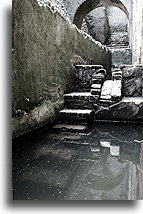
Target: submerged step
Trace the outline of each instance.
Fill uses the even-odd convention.
[[[93,111],[91,110],[85,109],[87,110],[83,109],[85,110],[79,109],[63,109],[65,110],[61,110],[60,113],[60,119],[63,123],[63,121],[66,123],[81,124],[86,124],[92,121],[93,119]]]
[[[57,125],[53,126],[53,129],[61,130],[72,131],[83,131],[87,130],[88,126],[86,125],[80,125],[66,124],[55,124]]]

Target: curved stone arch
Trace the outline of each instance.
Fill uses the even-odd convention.
[[[119,0],[85,0],[79,7],[76,12],[74,16],[73,24],[74,24],[80,29],[81,29],[83,20],[86,15],[93,10],[99,7],[106,6],[113,6],[117,7],[123,11],[126,15],[129,20],[129,13],[127,9],[123,3]]]

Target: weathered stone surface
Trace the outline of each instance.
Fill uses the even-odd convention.
[[[96,8],[98,9],[94,10],[87,15],[85,19],[86,21],[89,33],[95,40],[99,41],[103,44],[105,44],[109,38],[110,32],[108,20],[107,11],[105,7],[100,7],[102,8]]]
[[[47,102],[45,101],[44,103],[30,111],[28,114],[26,113],[23,115],[14,117],[12,120],[12,131],[13,137],[17,137],[26,133],[32,131],[37,128],[39,128],[45,125],[46,125],[47,128],[50,128],[53,123],[54,123],[55,119],[58,119],[58,110],[63,108],[64,105],[63,102],[58,102],[54,104],[49,101]]]
[[[94,95],[100,95],[101,91],[100,89],[91,89],[91,94]]]
[[[111,100],[116,101],[117,101],[121,100],[122,94],[122,81],[120,80],[114,80],[113,82],[112,80],[112,85],[111,96]]]
[[[93,89],[101,89],[101,84],[92,84],[91,87]]]
[[[114,71],[112,73],[112,80],[122,80],[122,71],[119,69],[114,69]]]
[[[65,94],[64,96],[64,100],[65,106],[66,108],[75,109],[92,109],[97,108],[96,105],[96,104],[98,100],[98,98],[94,96],[89,92],[86,92],[82,93],[83,92],[77,93],[79,92],[73,92],[75,93]]]
[[[25,0],[21,1],[15,0],[13,2],[13,75],[13,116],[16,116],[18,110],[26,112],[27,114],[33,109],[38,106],[43,102],[47,100],[54,104],[58,99],[59,103],[63,98],[63,93],[72,91],[74,80],[73,66],[72,63],[77,55],[90,64],[91,60],[93,64],[102,64],[108,67],[110,67],[110,52],[99,43],[94,41],[91,37],[78,30],[75,26],[73,26],[58,13],[48,6],[40,6],[37,0]],[[49,120],[47,119],[45,114],[45,121]],[[39,121],[37,121],[38,126]]]
[[[100,79],[104,80],[105,79],[105,75],[100,73],[93,73],[92,78],[95,79]]]
[[[103,82],[103,81],[105,77],[105,75],[101,73],[99,73],[99,69],[101,69],[104,67],[100,65],[78,65],[76,66],[75,75],[75,91],[82,92],[90,92],[90,89],[93,82],[92,79],[98,79],[97,83],[98,82],[99,83]],[[104,72],[104,70],[101,70],[101,72]]]
[[[92,84],[98,84],[102,85],[103,83],[103,79],[99,78],[101,79],[97,79],[93,78],[92,80]]]
[[[112,85],[112,80],[106,80],[103,85],[101,92],[100,100],[111,100]]]
[[[55,125],[51,128],[56,130],[63,131],[68,131],[72,132],[73,131],[78,132],[82,132],[87,130],[88,128],[88,126],[86,125],[78,125],[64,124],[57,124]],[[77,140],[77,138],[74,139]],[[72,139],[74,138],[69,138]]]
[[[143,122],[143,97],[125,97],[118,103],[109,106],[104,108],[105,107],[100,107],[98,111],[95,114],[95,118],[98,119],[111,120],[128,121],[136,121]]]
[[[115,49],[110,49],[110,50],[112,54],[112,65],[113,69],[114,67],[116,68],[121,65],[131,65],[132,63],[132,50],[129,48],[113,48]]]
[[[142,74],[143,76],[143,67],[141,66],[121,66],[121,67],[123,74],[123,96],[130,97],[137,97],[137,96],[141,97],[142,95],[142,90],[143,86],[142,85],[143,79]]]
[[[129,43],[128,23],[128,20],[125,13],[123,11],[116,7],[108,7],[107,9],[108,23],[110,27],[110,36],[108,41],[108,45],[109,45],[114,48],[115,47],[128,47]],[[125,1],[127,0],[122,0],[122,2],[127,6],[129,13],[130,11],[131,2]]]
[[[99,73],[104,75],[105,77],[107,73],[107,71],[103,68],[96,70],[97,75]]]
[[[80,124],[86,124],[92,122],[93,118],[93,114],[92,110],[89,110],[85,109],[87,110],[83,109],[85,110],[77,109],[65,109],[61,111],[60,112],[60,119],[63,123],[64,120],[65,123]]]

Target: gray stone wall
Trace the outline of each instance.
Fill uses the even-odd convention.
[[[13,77],[13,115],[18,117],[14,119],[13,130],[17,131],[19,127],[21,134],[23,129],[26,131],[32,129],[38,124],[38,126],[48,122],[48,117],[51,121],[51,113],[47,110],[50,108],[52,112],[52,118],[54,119],[57,109],[59,109],[63,102],[63,94],[72,91],[73,83],[73,65],[80,62],[86,61],[87,63],[100,64],[104,66],[108,71],[110,68],[110,52],[99,43],[94,41],[92,38],[82,33],[74,26],[73,26],[57,12],[53,10],[48,6],[43,6],[39,5],[37,0],[13,0]],[[24,128],[25,120],[27,124]],[[45,106],[41,109],[39,106]],[[17,116],[20,114],[21,119]],[[26,120],[22,119],[26,116]],[[30,111],[32,111],[29,116],[28,117]],[[24,121],[21,124],[20,121]]]

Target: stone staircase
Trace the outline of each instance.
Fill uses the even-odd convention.
[[[120,101],[122,96],[121,97],[122,81],[122,71],[119,69],[114,70],[112,74],[112,79],[107,79],[107,71],[100,65],[77,65],[76,68],[76,73],[75,86],[76,92],[69,93],[64,95],[64,103],[65,109],[64,109],[59,112],[60,120],[60,124],[64,124],[64,127],[66,127],[65,123],[66,124],[77,124],[75,125],[84,124],[89,124],[93,122],[95,118],[94,117],[94,112],[97,111],[99,106],[101,105],[105,106],[113,104]],[[61,127],[60,125],[59,128]]]

